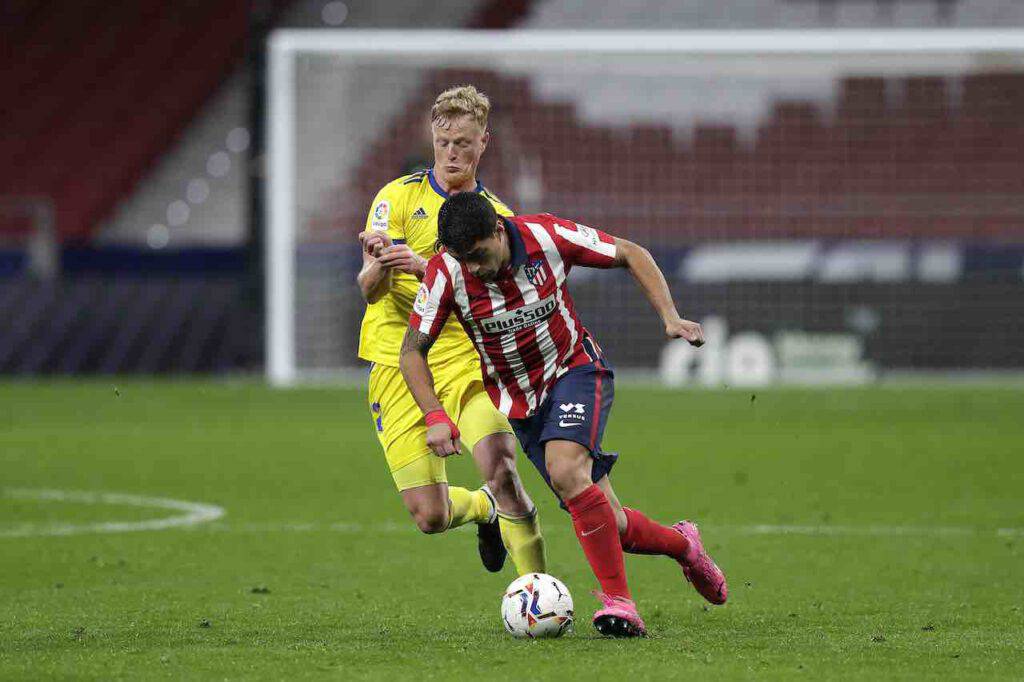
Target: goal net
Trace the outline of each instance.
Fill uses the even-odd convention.
[[[1017,31],[893,31],[637,33],[280,31],[270,38],[268,123],[267,374],[274,385],[357,374],[358,327],[365,307],[354,281],[361,259],[357,239],[375,193],[390,180],[433,163],[426,115],[438,91],[469,82],[491,97],[491,141],[478,171],[481,182],[518,213],[548,211],[641,243],[656,255],[684,316],[704,322],[710,343],[698,353],[665,339],[657,319],[626,273],[574,270],[569,283],[583,318],[618,370],[656,375],[669,384],[758,385],[773,382],[862,382],[895,371],[1024,370],[1024,33]]]

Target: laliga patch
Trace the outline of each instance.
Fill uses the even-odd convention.
[[[422,283],[418,291],[414,302],[413,309],[418,315],[422,316],[427,313],[429,306],[429,290],[426,284]]]
[[[372,229],[382,231],[388,230],[390,211],[390,203],[384,199],[376,205],[374,209],[371,224]]]
[[[599,236],[596,230],[585,225],[579,224],[577,222],[577,231],[591,246],[597,246],[600,242]]]

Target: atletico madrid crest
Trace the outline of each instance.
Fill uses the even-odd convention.
[[[539,287],[547,280],[547,274],[545,270],[543,260],[538,259],[524,266],[524,272],[529,282],[535,286]]]

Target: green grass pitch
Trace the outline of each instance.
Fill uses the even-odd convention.
[[[0,384],[0,679],[375,679],[460,680],[749,678],[754,679],[1020,679],[1024,670],[1024,392],[1017,388],[947,386],[851,389],[672,392],[620,385],[605,445],[622,453],[614,481],[621,499],[666,523],[688,516],[699,521],[710,549],[730,578],[730,604],[706,608],[671,561],[657,557],[626,557],[630,581],[653,636],[643,641],[602,641],[588,622],[596,603],[588,593],[595,586],[566,518],[525,459],[519,467],[540,508],[552,572],[568,584],[577,603],[577,632],[559,641],[519,642],[504,635],[498,615],[500,594],[514,574],[489,575],[479,566],[472,529],[427,537],[414,531],[391,485],[360,390],[322,389],[273,392],[255,383],[111,382]],[[129,523],[180,515],[185,512],[71,497],[40,499],[25,489],[119,493],[220,505],[223,518],[189,527],[112,533],[39,534],[67,525]],[[469,485],[477,480],[467,457],[451,465],[450,480]]]

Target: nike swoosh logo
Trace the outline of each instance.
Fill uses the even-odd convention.
[[[581,425],[581,423],[577,422],[567,422],[559,420],[559,426],[564,428],[565,427],[576,427]]]
[[[606,526],[608,524],[603,524],[598,527],[590,530],[581,532],[581,536],[585,537],[597,532]]]

